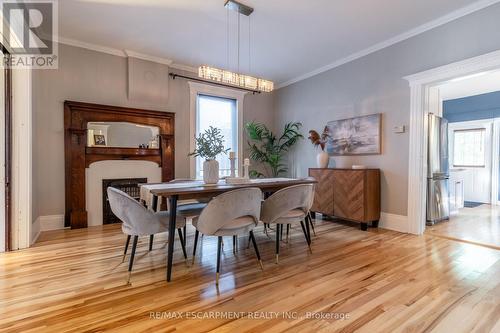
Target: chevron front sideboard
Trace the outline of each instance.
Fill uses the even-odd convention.
[[[314,202],[312,209],[313,212],[346,220],[360,223],[362,231],[367,229],[369,222],[374,227],[378,227],[378,222],[380,218],[380,169],[363,169],[359,170],[349,169],[325,169],[311,168],[309,171],[309,176],[314,177],[318,182],[316,186]]]

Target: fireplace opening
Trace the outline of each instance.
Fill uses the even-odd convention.
[[[116,188],[126,193],[136,200],[140,201],[140,190],[138,184],[147,183],[147,178],[128,178],[124,179],[102,179],[103,191],[103,224],[121,223],[121,221],[112,213],[107,193],[107,188],[112,187]]]

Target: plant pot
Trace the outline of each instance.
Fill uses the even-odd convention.
[[[217,160],[213,159],[209,160],[206,160],[203,164],[203,179],[206,184],[217,184],[219,180],[219,164]]]
[[[317,164],[318,168],[327,168],[329,163],[329,156],[327,152],[323,151],[322,151],[317,154]]]

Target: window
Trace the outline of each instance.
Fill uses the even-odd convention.
[[[486,128],[478,128],[480,129],[456,130],[454,131],[453,163],[454,167],[485,167],[485,140]]]
[[[224,137],[224,147],[235,153],[238,157],[238,121],[237,100],[235,99],[218,97],[201,94],[198,94],[196,99],[196,136],[203,132],[211,126],[218,128]],[[216,157],[219,164],[221,178],[230,175],[230,167],[229,154],[226,155],[222,154]],[[198,156],[196,159],[196,178],[202,178],[202,169],[204,160]]]

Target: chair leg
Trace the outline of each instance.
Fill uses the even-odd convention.
[[[131,237],[131,235],[127,235],[127,237],[124,251],[122,259],[122,263],[123,263],[126,257],[127,252]]]
[[[254,230],[251,230],[249,236],[253,244],[256,254],[258,260],[261,268],[263,271],[263,265],[259,251],[257,245],[253,231]]]
[[[181,245],[184,257],[187,261],[187,255],[185,245],[185,241],[183,236],[182,229],[180,228],[178,228],[178,233],[180,240]]]
[[[281,242],[283,239],[283,227],[285,226],[281,225],[280,230],[280,238]]]
[[[249,249],[251,240],[251,237],[250,234],[247,242],[247,249]]]
[[[312,229],[314,235],[316,238],[316,234],[314,225],[312,215],[310,211],[308,214],[309,219]]]
[[[149,251],[152,251],[153,245],[154,234],[151,234],[149,240]]]
[[[308,236],[306,228],[303,221],[301,221],[301,226],[309,248],[309,250],[312,254],[312,252],[310,245],[310,240]]]
[[[237,247],[237,236],[235,235],[233,235],[233,253],[234,253],[238,252],[236,251]]]
[[[280,231],[279,233],[280,228],[280,224],[276,224],[276,251],[275,255],[276,263],[277,265],[279,262],[279,256],[280,238]]]
[[[309,215],[306,215],[305,222],[306,229],[308,237],[309,242],[309,246],[311,244],[312,240],[310,226],[310,220],[308,216]]]
[[[132,250],[129,262],[128,275],[127,283],[131,282],[130,281],[131,273],[133,265],[136,249],[138,240],[138,236],[134,236],[132,247]]]
[[[183,228],[184,242],[184,248],[187,244],[187,224],[185,224]]]
[[[222,247],[222,236],[218,236],[218,240],[217,255],[217,259],[216,278],[216,285],[218,285],[219,284],[220,268],[221,255]]]
[[[288,244],[289,238],[290,224],[287,224],[286,237],[286,241]]]
[[[192,264],[194,264],[196,252],[197,244],[198,243],[199,231],[197,230],[196,229],[195,234],[194,242],[193,253]]]

